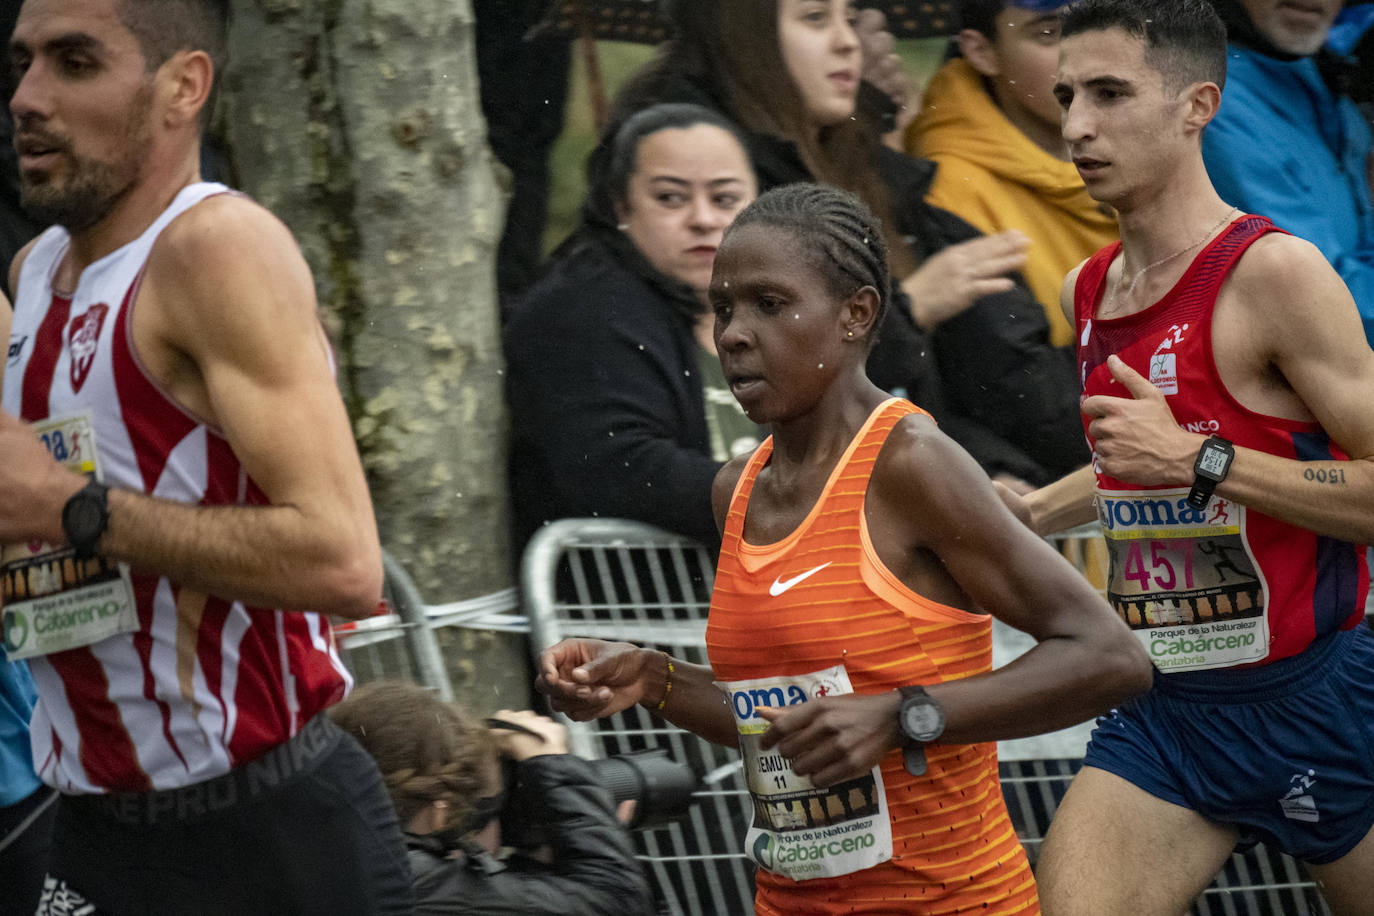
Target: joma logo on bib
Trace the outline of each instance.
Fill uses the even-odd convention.
[[[1179,497],[1175,499],[1112,499],[1099,501],[1099,516],[1103,527],[1109,530],[1182,525],[1206,525],[1204,513],[1187,505],[1186,497]]]

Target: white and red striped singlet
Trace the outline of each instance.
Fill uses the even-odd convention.
[[[142,791],[182,786],[218,776],[287,740],[316,714],[343,696],[352,684],[323,615],[253,607],[192,592],[167,579],[132,570],[139,628],[86,646],[30,660],[39,695],[31,726],[35,764],[44,781],[64,792]],[[222,184],[200,183],[184,189],[141,237],[86,267],[71,294],[53,291],[52,278],[69,245],[69,234],[57,226],[42,234],[25,261],[20,275],[3,389],[3,408],[29,422],[88,411],[106,485],[199,505],[267,504],[220,433],[176,403],[145,370],[132,343],[132,313],[148,256],[161,231],[179,214],[210,196],[229,192]]]

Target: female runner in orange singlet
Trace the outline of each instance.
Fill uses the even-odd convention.
[[[1000,797],[994,741],[1049,731],[1082,721],[1150,687],[1150,663],[1125,626],[1079,574],[1011,514],[982,470],[919,409],[876,388],[865,375],[865,358],[888,302],[888,271],[882,235],[866,207],[853,195],[820,185],[798,184],[771,190],[739,215],[717,253],[710,289],[721,366],[739,403],[773,434],[755,453],[727,463],[714,482],[713,500],[723,539],[707,634],[710,666],[697,666],[633,645],[573,638],[545,650],[538,685],[555,707],[577,719],[599,718],[638,702],[711,741],[741,746],[755,815],[746,846],[759,866],[757,913],[1039,913],[1034,883]],[[1037,646],[1007,666],[991,670],[991,615],[1036,637]]]

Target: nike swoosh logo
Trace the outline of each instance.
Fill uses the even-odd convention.
[[[785,581],[780,576],[772,583],[769,589],[770,596],[777,597],[801,582],[830,565],[834,561],[829,561]]]

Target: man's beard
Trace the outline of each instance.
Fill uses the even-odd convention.
[[[71,167],[69,180],[64,185],[56,185],[47,180],[32,181],[21,175],[20,190],[20,206],[29,216],[45,225],[57,224],[72,232],[79,232],[94,226],[108,215],[136,182],[132,176],[121,176],[120,172],[129,169],[119,169],[108,163],[79,158],[67,153]]]
[[[144,84],[134,97],[125,120],[127,130],[119,146],[122,158],[109,162],[83,157],[73,152],[69,137],[47,134],[42,125],[16,124],[16,140],[35,138],[53,147],[65,158],[68,167],[65,184],[54,184],[49,176],[42,176],[35,180],[20,175],[20,206],[29,216],[47,225],[59,225],[73,233],[88,229],[104,219],[138,182],[148,144],[148,117],[152,103],[152,84]]]

